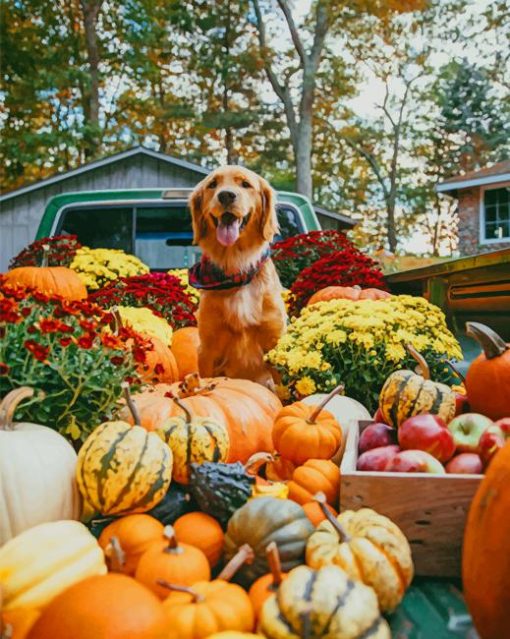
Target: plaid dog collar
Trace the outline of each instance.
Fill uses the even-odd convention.
[[[268,248],[258,261],[246,271],[240,272],[230,275],[227,274],[219,267],[203,254],[201,259],[202,260],[191,267],[188,272],[189,284],[197,289],[212,290],[225,290],[244,286],[250,283],[254,277],[260,270],[265,261],[270,257],[270,251]]]

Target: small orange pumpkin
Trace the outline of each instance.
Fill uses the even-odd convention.
[[[164,539],[153,543],[140,557],[135,574],[135,579],[145,585],[162,599],[167,598],[168,590],[159,584],[158,579],[184,586],[189,586],[199,581],[209,580],[211,575],[210,567],[207,557],[199,548],[186,544],[178,543],[174,530],[172,526],[165,526],[164,531]]]
[[[341,446],[343,436],[341,427],[334,415],[323,409],[332,397],[343,390],[343,385],[340,385],[329,394],[319,406],[311,406],[299,401],[284,407],[276,416],[272,433],[274,447],[279,454],[296,465],[300,465],[310,459],[331,459]]]
[[[178,381],[179,377],[179,373],[177,363],[172,350],[159,339],[153,336],[149,337],[145,336],[152,345],[152,349],[146,351],[145,363],[140,365],[139,370],[143,380],[149,383],[153,383],[157,382],[164,383],[172,383]]]
[[[173,354],[176,360],[179,373],[179,379],[183,380],[187,374],[198,373],[198,351],[200,344],[198,329],[197,327],[183,327],[174,331],[172,338],[172,344],[171,346]]]
[[[154,543],[161,540],[164,528],[163,524],[153,517],[146,514],[133,514],[115,520],[103,529],[98,540],[99,544],[103,549],[108,560],[110,554],[112,538],[116,538],[124,555],[121,568],[122,572],[133,577],[141,555]],[[110,556],[109,565],[109,569],[113,570],[112,561]]]
[[[268,480],[277,482],[290,480],[294,471],[297,466],[291,461],[278,456],[272,460],[268,461],[265,467],[265,475]]]
[[[312,501],[304,504],[302,506],[308,518],[316,528],[322,521],[326,520],[326,517],[320,505],[316,501]],[[325,506],[330,512],[335,518],[338,514],[333,507],[326,503]]]
[[[339,299],[355,301],[366,300],[377,300],[390,298],[391,294],[383,290],[375,288],[362,289],[358,286],[349,287],[343,286],[329,286],[318,291],[312,295],[307,304],[309,306],[315,303],[329,301],[333,299]]]
[[[282,581],[287,577],[287,573],[282,572],[280,559],[277,544],[272,542],[266,547],[266,555],[270,572],[258,578],[251,586],[248,593],[253,606],[255,617],[258,618],[263,605],[268,598],[277,591]]]
[[[309,459],[302,466],[298,466],[293,473],[291,481],[288,482],[289,492],[289,498],[302,505],[312,501],[316,493],[321,492],[325,494],[328,504],[335,506],[338,504],[340,487],[340,470],[338,466],[330,460],[324,459]]]
[[[198,548],[204,553],[208,560],[211,568],[215,567],[222,556],[224,543],[224,533],[219,523],[210,515],[200,512],[191,512],[180,517],[175,521],[173,526],[177,538],[182,542]]]
[[[510,345],[506,344],[500,336],[487,326],[474,322],[466,322],[466,334],[476,339],[481,344],[483,351],[471,364],[468,370],[465,381],[469,405],[472,411],[483,414],[495,421],[504,417],[510,416]]]
[[[0,637],[7,639],[25,639],[38,618],[40,614],[40,610],[29,608],[19,608],[14,610],[1,613],[0,618]]]

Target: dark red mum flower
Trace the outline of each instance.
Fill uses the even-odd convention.
[[[33,340],[27,340],[24,342],[24,346],[33,356],[33,357],[39,361],[45,361],[47,358],[50,350],[49,347],[45,347]]]

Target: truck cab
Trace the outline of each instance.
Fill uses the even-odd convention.
[[[166,271],[174,268],[189,267],[200,258],[200,249],[192,244],[191,215],[187,204],[192,188],[172,188],[166,189],[99,191],[68,193],[56,196],[49,201],[36,234],[36,239],[58,235],[76,235],[81,243],[92,248],[108,248],[121,249],[137,256],[154,271]],[[277,210],[280,232],[275,241],[301,233],[321,229],[320,225],[312,205],[306,197],[295,193],[277,192]]]

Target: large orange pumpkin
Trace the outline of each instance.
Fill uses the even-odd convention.
[[[174,331],[172,338],[172,343],[171,348],[177,362],[179,373],[179,377],[182,381],[187,374],[198,373],[198,350],[200,343],[198,329],[197,327],[184,327]]]
[[[173,526],[177,538],[182,542],[196,547],[203,551],[209,561],[211,568],[216,566],[223,553],[224,539],[224,533],[218,521],[211,516],[201,512],[191,512],[180,517],[175,521]]]
[[[507,639],[509,630],[510,555],[510,441],[494,457],[474,496],[468,515],[464,537],[462,564],[462,571],[464,595],[475,625],[482,639]]]
[[[288,482],[289,494],[289,498],[302,505],[313,500],[316,493],[322,492],[326,495],[327,503],[333,506],[337,506],[339,500],[340,482],[340,470],[338,466],[330,460],[324,459],[309,459],[302,466],[298,466],[293,473],[291,481]]]
[[[247,380],[225,378],[201,379],[196,375],[189,375],[183,383],[170,385],[158,384],[154,388],[134,396],[141,420],[141,425],[148,430],[155,430],[162,426],[167,418],[183,414],[181,409],[166,393],[178,397],[193,415],[201,417],[206,416],[226,426],[229,433],[230,443],[228,462],[240,461],[244,463],[255,451],[273,451],[271,432],[274,418],[282,406],[280,400],[264,386]]]
[[[469,404],[472,411],[485,415],[495,421],[504,417],[510,416],[510,345],[506,344],[500,336],[487,326],[474,322],[466,322],[466,333],[477,340],[482,347],[483,351],[471,364],[466,375],[465,383]]]
[[[339,386],[327,396],[321,404],[310,406],[301,401],[296,402],[285,407],[278,413],[275,419],[272,434],[274,447],[281,456],[297,465],[302,464],[310,459],[331,459],[342,445],[342,428],[334,416],[323,408],[334,395],[342,390],[344,386]]]
[[[144,584],[162,599],[166,598],[169,591],[158,583],[162,580],[184,586],[190,586],[199,581],[209,580],[211,576],[210,565],[204,553],[197,547],[178,542],[172,526],[165,526],[165,539],[152,544],[139,560],[135,574],[136,580]]]
[[[124,563],[122,567],[122,572],[133,577],[140,557],[154,541],[160,541],[163,535],[164,528],[163,524],[153,517],[146,514],[133,514],[121,518],[114,521],[104,528],[99,537],[98,541],[103,550],[111,549],[111,542],[112,538],[116,538],[124,555]],[[111,558],[109,568],[112,569]],[[109,553],[105,552],[108,560]]]
[[[25,288],[33,288],[43,293],[50,294],[56,294],[70,301],[84,300],[87,296],[87,291],[85,286],[75,271],[66,267],[36,267],[29,266],[25,267],[18,267],[4,273],[3,276],[7,284],[11,286],[19,286]]]
[[[315,303],[329,301],[333,299],[339,299],[356,301],[365,300],[377,300],[390,298],[391,294],[383,290],[374,288],[362,289],[358,286],[349,287],[345,286],[329,286],[318,291],[311,296],[307,304],[309,306]]]
[[[126,575],[110,573],[106,575],[90,577],[70,587],[59,595],[45,608],[29,633],[27,639],[97,639],[101,638],[118,639],[160,639],[165,636],[166,618],[163,606],[156,596],[142,585]]]

